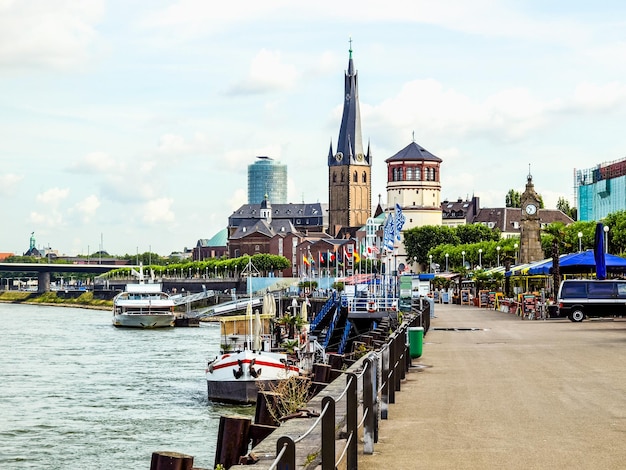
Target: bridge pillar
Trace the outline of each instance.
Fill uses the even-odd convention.
[[[50,290],[50,272],[39,272],[38,275],[38,293],[42,293],[51,291]]]

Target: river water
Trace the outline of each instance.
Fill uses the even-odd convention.
[[[175,451],[194,456],[194,467],[213,468],[219,418],[223,415],[251,415],[251,409],[217,405],[208,402],[204,373],[207,360],[219,353],[219,326],[149,330],[117,329],[111,325],[111,312],[76,308],[0,304],[1,337],[0,344],[0,468],[5,469],[149,469],[152,451]]]

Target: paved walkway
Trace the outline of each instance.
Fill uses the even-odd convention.
[[[436,305],[430,331],[425,338],[423,356],[412,364],[430,366],[424,369],[412,368],[396,397],[396,403],[389,406],[389,419],[381,422],[374,455],[359,455],[359,470],[403,469],[626,469],[626,319],[584,321],[576,324],[567,320],[525,321],[511,314],[465,306]]]

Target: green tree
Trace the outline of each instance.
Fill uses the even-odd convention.
[[[560,284],[561,280],[559,258],[561,253],[561,249],[565,243],[566,234],[565,225],[559,221],[548,225],[547,227],[543,229],[546,234],[548,234],[551,239],[551,254],[553,266],[553,289],[556,290]]]
[[[404,238],[404,244],[408,258],[411,259],[415,257],[419,263],[427,264],[429,251],[436,246],[444,244],[458,245],[460,241],[454,230],[452,228],[444,226],[436,226],[428,225],[410,229],[403,232]]]
[[[507,193],[505,199],[505,206],[507,207],[516,208],[520,208],[521,206],[521,195],[519,191],[515,191],[514,189],[510,189]]]
[[[577,221],[577,207],[571,207],[568,201],[563,197],[559,197],[556,208],[561,211],[572,219]]]
[[[607,239],[608,251],[612,254],[618,254],[620,255],[626,252],[626,211],[622,210],[609,214],[603,221],[604,224],[609,227],[609,231],[607,235]]]
[[[460,243],[464,244],[479,243],[479,242],[492,240],[497,241],[502,237],[499,229],[491,229],[484,225],[479,223],[472,224],[460,225],[455,228],[456,234],[459,239]]]

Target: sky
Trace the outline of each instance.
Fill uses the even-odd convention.
[[[102,249],[117,255],[152,252],[162,255],[192,247],[226,227],[229,214],[247,202],[247,167],[263,154],[287,164],[289,202],[328,202],[327,158],[330,142],[336,148],[343,102],[343,82],[352,37],[353,60],[358,73],[363,139],[371,145],[373,207],[386,200],[386,160],[414,140],[441,159],[441,201],[479,196],[481,207],[503,207],[507,190],[523,192],[529,170],[547,208],[554,208],[560,196],[575,205],[574,170],[624,158],[626,151],[626,3],[539,0],[341,1],[296,2],[279,0],[224,2],[200,0],[80,0],[0,0],[0,252],[26,253],[32,231],[38,248],[49,247],[64,255],[90,254]]]

